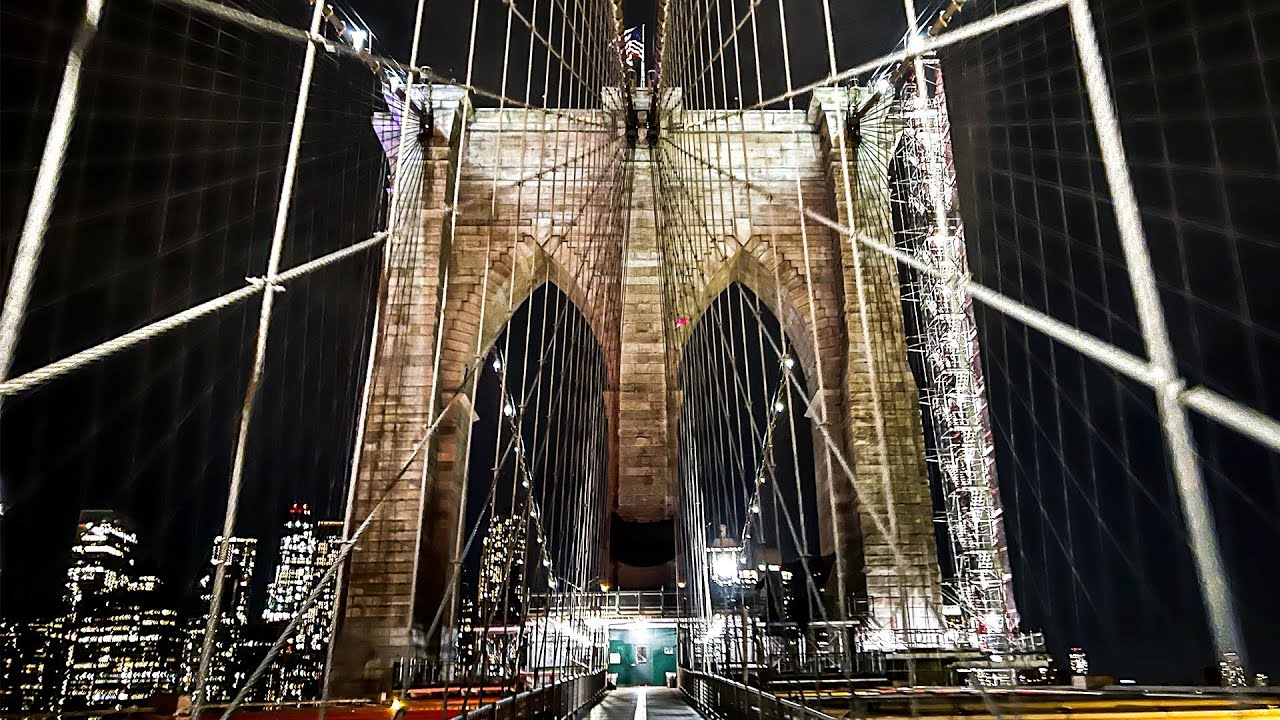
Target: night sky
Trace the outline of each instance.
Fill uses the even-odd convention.
[[[302,51],[291,43],[138,0],[111,1],[87,65],[82,104],[14,371],[27,370],[237,286],[263,270]],[[1275,417],[1280,414],[1280,297],[1273,287],[1280,265],[1280,136],[1276,130],[1280,45],[1280,9],[1264,0],[1116,0],[1094,4],[1174,345],[1186,376]],[[979,306],[978,315],[1018,598],[1028,628],[1043,628],[1054,650],[1083,644],[1099,670],[1159,681],[1188,681],[1213,658],[1149,392]],[[76,515],[82,507],[127,511],[139,526],[142,569],[159,573],[181,594],[201,572],[218,525],[259,306],[253,300],[5,403],[0,417],[4,615],[29,616],[55,613]],[[971,265],[976,279],[1132,351],[1141,348],[1065,20],[1058,15],[959,46],[943,55]],[[372,255],[335,266],[281,294],[251,448],[241,533],[260,537],[259,575],[273,564],[277,529],[292,501],[311,502],[321,517],[340,517],[376,279]],[[369,236],[382,222],[385,161],[366,119],[382,102],[367,69],[320,54],[284,267]],[[1280,553],[1280,460],[1197,417],[1195,427],[1250,652],[1250,670],[1280,675],[1279,602],[1271,591]],[[0,258],[7,278],[70,36],[75,5],[14,0],[3,6]],[[905,28],[896,2],[834,3],[838,63],[843,68],[894,48]],[[471,3],[428,2],[423,63],[456,78],[464,73]],[[795,83],[826,74],[819,1],[787,0]],[[409,3],[366,0],[354,5],[388,55],[407,58],[412,19]],[[500,86],[505,5],[481,0],[475,84]],[[298,27],[306,21],[305,2],[259,0],[244,7]],[[762,63],[766,97],[784,89],[779,62]],[[629,2],[626,23],[653,25],[651,3]],[[761,33],[761,56],[777,58],[782,44],[773,30]],[[758,6],[761,29],[777,27],[775,2]],[[962,18],[990,13],[991,0],[972,2]]]
[[[265,269],[302,52],[291,44],[145,3],[124,2],[110,8],[86,65],[83,99],[13,372],[27,370],[234,288]],[[4,612],[21,616],[56,613],[76,518],[82,508],[110,508],[129,514],[139,530],[141,571],[161,574],[175,595],[186,595],[207,566],[212,540],[220,528],[237,422],[252,353],[259,307],[256,298],[77,372],[3,405]],[[265,378],[249,449],[239,534],[261,538],[257,568],[262,587],[276,562],[277,534],[293,501],[312,503],[319,518],[341,517],[354,419],[376,276],[376,257],[365,256],[334,266],[279,294]],[[385,157],[367,121],[377,99],[373,77],[359,66],[321,56],[317,66],[282,268],[367,237],[381,225]],[[4,7],[3,253],[7,275],[65,54],[72,7],[20,1]],[[303,7],[281,18],[302,24]]]
[[[1146,232],[1176,355],[1183,375],[1276,418],[1280,405],[1280,297],[1273,284],[1280,267],[1280,212],[1273,200],[1280,191],[1280,155],[1274,110],[1277,36],[1259,32],[1278,11],[1264,2],[1100,2],[1095,10]],[[1197,586],[1149,390],[1115,375],[1003,317],[977,306],[1016,585],[1026,627],[1043,628],[1054,650],[1083,644],[1100,670],[1173,681],[1188,680],[1212,658]],[[1072,59],[1074,49],[1067,26],[1049,16],[943,54],[969,256],[975,279],[1141,356],[1141,337],[1123,269],[1109,196]],[[1192,421],[1249,652],[1250,671],[1275,673],[1280,664],[1273,569],[1280,565],[1280,458],[1193,414]]]

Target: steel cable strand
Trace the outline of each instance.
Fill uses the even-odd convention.
[[[339,561],[335,562],[335,567],[342,564],[341,560],[345,558],[369,524],[376,513],[385,503],[391,492],[403,477],[425,445],[431,438],[446,414],[465,394],[458,390],[441,409],[440,413],[434,416],[423,437],[415,446],[413,451],[398,474],[388,485],[373,508],[359,527],[354,535],[347,541],[346,548]],[[484,358],[478,357],[467,367],[461,387],[465,387],[471,374],[477,372]],[[279,638],[276,651],[297,628],[292,622],[285,630]],[[312,603],[304,603],[295,615],[294,620],[299,622]],[[241,702],[250,687],[250,684],[245,684],[240,693]],[[274,652],[263,662],[269,665],[270,660],[274,658]],[[565,315],[563,312],[557,320],[557,325],[564,320]],[[319,587],[309,597],[318,597]],[[545,362],[546,348],[540,362]],[[265,671],[265,666],[260,666],[259,671]],[[261,672],[256,673],[260,676]]]
[[[16,352],[24,314],[29,298],[66,155],[78,105],[81,74],[85,57],[96,34],[103,9],[104,0],[86,0],[85,9],[69,50],[53,114],[24,222],[0,315],[0,381],[7,378]]]
[[[954,283],[957,291],[1079,352],[1097,362],[1147,386],[1153,386],[1156,382],[1151,366],[1144,360],[980,283],[965,275]],[[1178,400],[1208,418],[1272,449],[1280,451],[1280,422],[1202,386],[1195,386],[1183,390],[1178,396]],[[810,208],[805,208],[805,213],[809,218],[878,252],[913,270],[935,278],[944,279],[938,272],[910,254],[862,234]],[[755,183],[734,177],[732,178],[777,204],[794,205]],[[689,154],[663,137],[661,142],[668,143],[679,152]],[[696,162],[705,163],[703,159],[690,155]]]

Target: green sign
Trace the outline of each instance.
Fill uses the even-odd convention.
[[[609,639],[608,672],[616,677],[618,687],[651,685],[660,686],[666,684],[666,673],[674,673],[676,669],[676,634],[674,628],[635,628],[611,630]]]

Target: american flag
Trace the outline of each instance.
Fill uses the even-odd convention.
[[[644,43],[641,27],[634,27],[626,30],[623,36],[624,40],[624,58],[628,65],[632,65],[635,59],[642,59],[644,54]]]

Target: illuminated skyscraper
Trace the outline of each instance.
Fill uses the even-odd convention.
[[[317,600],[305,614],[305,619],[295,645],[309,651],[325,651],[331,635],[337,588],[336,580],[325,583]],[[339,557],[342,549],[343,527],[342,521],[319,521],[315,528],[315,551],[312,562],[312,574],[307,585],[307,593],[318,583]]]
[[[294,504],[290,510],[280,545],[280,555],[273,579],[269,586],[267,603],[262,619],[267,622],[286,622],[291,619],[302,605],[311,588],[317,550],[316,527],[307,504]]]
[[[269,623],[286,624],[302,611],[302,621],[273,666],[268,701],[285,701],[309,699],[317,695],[332,628],[336,596],[336,582],[331,580],[322,587],[315,603],[303,611],[306,599],[342,552],[343,523],[336,521],[313,521],[309,505],[295,504],[290,511],[281,541],[280,559],[268,592],[268,603],[262,618]]]
[[[526,545],[526,523],[523,516],[491,520],[489,531],[484,539],[480,565],[480,580],[478,584],[478,603],[480,612],[476,622],[481,625],[506,624],[520,617],[522,605],[521,590],[524,584]]]
[[[63,648],[64,634],[63,620],[32,622],[0,622],[0,712],[25,712],[47,710],[55,706],[55,695],[58,688],[61,670],[66,658]]]
[[[221,611],[224,615],[224,622],[228,621],[240,626],[247,625],[250,620],[249,607],[255,563],[257,539],[251,538],[233,537],[227,540],[226,559],[226,581],[224,585],[224,595],[220,603]],[[202,599],[206,606],[210,605],[214,573],[219,563],[219,550],[223,538],[218,535],[213,544],[211,558],[212,571],[201,581]]]
[[[288,622],[301,610],[307,597],[340,555],[342,548],[343,523],[339,521],[312,522],[308,505],[294,505],[285,527],[286,532],[281,541],[280,561],[269,589],[268,605],[262,616],[266,622]],[[302,625],[292,644],[298,649],[321,650],[326,648],[331,631],[333,612],[336,596],[336,582],[327,582],[316,601],[304,614]]]
[[[483,675],[502,675],[515,671],[518,665],[518,643],[512,641],[515,636],[505,632],[504,627],[522,622],[524,614],[524,592],[529,571],[538,569],[528,565],[528,521],[523,513],[510,517],[493,517],[482,545],[477,587],[476,610],[471,633],[473,642],[468,654],[474,664],[466,671]]]
[[[178,671],[181,646],[177,611],[162,606],[157,598],[160,582],[156,577],[144,576],[106,593],[84,597],[80,600],[74,633],[70,639],[69,660],[63,695],[64,708],[128,707],[143,704],[156,694],[171,693],[177,689]]]
[[[1236,652],[1229,651],[1223,653],[1219,664],[1221,675],[1221,687],[1245,687],[1247,683],[1246,673]]]
[[[461,667],[472,667],[476,659],[477,647],[477,641],[475,634],[476,606],[473,598],[467,596],[462,598],[459,604],[459,624],[457,636],[457,651],[456,662]]]
[[[1086,654],[1081,648],[1071,648],[1068,655],[1069,668],[1072,676],[1087,676],[1089,673],[1089,665]]]
[[[71,562],[66,583],[67,599],[73,617],[86,599],[122,588],[127,584],[133,571],[137,537],[129,520],[121,514],[107,510],[87,510],[80,513],[76,540],[71,550]]]
[[[59,656],[65,658],[65,668],[57,695],[58,705],[67,708],[91,708],[137,704],[157,693],[174,691],[180,650],[176,611],[165,607],[158,601],[159,579],[152,576],[134,576],[137,536],[130,521],[120,513],[104,510],[88,510],[81,513],[66,583],[69,612],[66,621],[66,636]]]
[[[245,630],[250,621],[250,602],[255,561],[257,539],[233,537],[226,542],[226,577],[220,609],[221,620],[206,676],[205,695],[211,701],[228,701],[252,669],[246,655]],[[213,579],[220,561],[220,550],[223,540],[219,535],[212,543],[210,572],[199,582],[204,612],[186,626],[181,682],[183,690],[193,693],[212,597]]]

